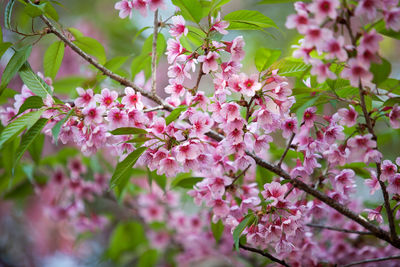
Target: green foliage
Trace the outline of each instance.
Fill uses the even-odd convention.
[[[0,148],[7,142],[11,141],[12,140],[20,133],[25,129],[27,128],[28,129],[39,120],[40,117],[43,112],[43,110],[40,110],[28,113],[27,113],[18,118],[6,126],[3,130],[0,135]]]
[[[9,0],[6,6],[4,13],[4,22],[5,28],[10,29],[12,28],[11,24],[11,20],[12,10],[15,3],[15,0]]]
[[[167,182],[167,178],[164,174],[162,175],[158,175],[156,170],[152,171],[151,172],[148,168],[147,170],[148,174],[148,177],[149,185],[151,185],[153,180],[154,181],[155,181],[158,186],[164,191],[165,191]]]
[[[65,46],[63,42],[62,41],[58,41],[49,46],[44,55],[44,58],[43,63],[45,76],[51,77],[54,80],[61,65],[63,59]]]
[[[149,133],[145,130],[140,128],[130,127],[120,127],[122,128],[118,128],[110,132],[111,134],[116,135],[121,135],[138,134],[145,134]]]
[[[230,13],[225,16],[224,20],[228,21],[230,24],[228,28],[230,30],[262,30],[265,28],[277,28],[275,22],[258,11],[246,10],[239,10]]]
[[[27,98],[21,106],[17,114],[18,115],[25,111],[29,109],[38,109],[42,107],[43,105],[43,101],[41,97],[37,96],[32,96],[28,98]]]
[[[234,230],[233,233],[233,239],[235,247],[236,250],[239,251],[239,245],[240,237],[245,228],[250,225],[255,221],[256,217],[254,214],[249,214],[244,217],[244,218]]]
[[[265,70],[269,67],[275,62],[277,61],[281,54],[281,50],[276,49],[260,48],[256,51],[255,60],[255,64],[258,71],[261,72]]]
[[[221,238],[224,231],[224,225],[221,220],[217,220],[219,221],[216,223],[211,222],[211,229],[214,237],[217,243],[219,242]]]
[[[202,181],[205,178],[201,177],[188,177],[183,176],[175,178],[171,184],[172,189],[173,188],[177,187],[187,189],[192,189],[195,184]]]
[[[27,60],[32,50],[32,46],[26,46],[21,49],[15,52],[8,63],[3,73],[1,78],[0,91],[0,96],[4,90],[7,86],[8,84],[15,75]]]
[[[72,42],[76,45],[86,53],[93,56],[97,58],[98,62],[101,64],[105,64],[107,59],[106,60],[106,55],[105,50],[102,44],[95,39],[90,37],[83,36],[79,36],[74,34],[75,38],[76,38],[74,42]]]
[[[188,107],[186,106],[180,106],[176,108],[166,117],[165,122],[166,120],[166,125],[168,125],[172,122],[176,120],[181,114],[182,112],[186,111]]]
[[[199,23],[203,16],[203,8],[199,1],[195,0],[172,0],[172,3],[176,6],[180,8],[183,17],[187,20],[189,20],[194,22]]]
[[[148,249],[150,250],[146,250],[139,258],[139,260],[137,266],[140,267],[152,267],[156,266],[159,258],[159,254],[157,250],[155,249]]]
[[[34,93],[38,96],[45,98],[49,95],[51,96],[52,95],[52,91],[49,85],[41,78],[35,73],[33,71],[31,67],[28,62],[24,62],[26,63],[20,68],[19,73],[20,76],[25,85]]]
[[[36,165],[39,165],[42,157],[42,153],[44,142],[45,136],[43,135],[39,135],[32,143],[29,147],[28,150],[31,157]]]
[[[299,1],[297,0],[263,0],[258,3],[259,4],[271,4],[288,3],[293,3]],[[309,2],[312,0],[302,0],[302,2]]]
[[[110,187],[112,188],[119,185],[120,181],[121,178],[131,169],[138,159],[143,153],[147,148],[148,147],[142,147],[138,148],[129,154],[124,160],[118,163],[112,176],[110,183]]]
[[[381,58],[382,63],[372,63],[371,66],[370,70],[373,74],[374,77],[372,82],[378,85],[379,85],[386,80],[389,76],[391,72],[391,65],[389,61],[383,58]]]
[[[56,144],[57,146],[59,134],[62,126],[68,119],[72,114],[73,110],[70,110],[66,115],[65,117],[55,124],[55,125],[52,129],[52,134]]]
[[[284,58],[272,64],[270,68],[271,69],[273,70],[278,69],[278,74],[282,76],[286,76],[297,77],[303,76],[310,68],[310,66],[302,62],[303,61],[293,59],[289,57],[290,58]]]
[[[25,152],[31,145],[39,135],[40,135],[41,131],[48,121],[48,119],[42,118],[41,117],[22,137],[21,142],[17,150],[16,155],[13,166],[13,173],[14,171],[16,166],[21,158]]]

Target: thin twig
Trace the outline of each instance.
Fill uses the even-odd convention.
[[[322,225],[309,223],[310,224],[307,224],[308,227],[324,229],[329,230],[341,232],[353,234],[366,235],[374,235],[374,234],[370,232],[362,231],[351,230],[335,227]]]
[[[156,80],[157,60],[157,48],[158,28],[158,9],[156,9],[154,15],[154,27],[153,34],[152,53],[152,63],[151,67],[152,71],[152,82],[151,91],[153,95],[156,95]]]
[[[347,267],[351,266],[358,265],[366,263],[376,262],[385,261],[396,259],[400,259],[400,255],[396,255],[398,256],[381,257],[381,258],[370,259],[354,262],[341,266],[343,267]]]
[[[251,164],[249,164],[246,168],[235,177],[234,178],[231,184],[227,186],[226,187],[226,188],[230,187],[243,175],[244,175],[251,166]]]
[[[279,167],[280,167],[283,161],[289,150],[293,140],[295,136],[295,132],[294,134],[293,132],[288,143],[285,150],[280,159],[278,164],[276,165]]]
[[[151,112],[159,110],[163,110],[165,108],[163,107],[165,106],[161,105],[159,106],[158,106],[146,109],[143,110],[144,113]]]
[[[253,252],[261,255],[268,258],[269,259],[284,266],[289,267],[290,267],[290,265],[286,263],[286,262],[275,257],[268,253],[258,249],[246,246],[246,245],[239,244],[239,247],[245,250]]]
[[[203,69],[202,71],[203,66],[203,62],[201,62],[199,66],[199,71],[195,86],[194,86],[192,90],[192,94],[195,95],[199,87],[201,79],[204,74]]]

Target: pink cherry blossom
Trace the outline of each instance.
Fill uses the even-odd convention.
[[[110,91],[109,89],[105,88],[103,90],[102,88],[101,94],[96,94],[94,97],[95,100],[103,106],[107,108],[111,107],[114,103],[115,101],[118,97],[118,93],[115,91]]]
[[[217,59],[220,57],[218,53],[214,52],[210,52],[206,55],[203,55],[198,58],[198,61],[203,63],[203,65],[202,69],[203,73],[207,74],[211,71],[217,71],[218,67],[218,64]]]
[[[397,104],[395,104],[392,109],[389,115],[390,123],[391,127],[394,129],[396,129],[400,128],[400,106]]]
[[[341,74],[341,77],[345,79],[349,79],[352,86],[357,87],[359,86],[360,82],[360,80],[363,85],[369,85],[371,82],[373,77],[372,73],[368,71],[369,70],[365,68],[365,65],[362,65],[359,60],[353,58],[348,61],[348,67],[343,70]]]
[[[76,89],[78,93],[79,97],[75,99],[74,104],[79,107],[83,107],[87,106],[93,102],[94,100],[93,94],[93,90],[91,89],[85,90],[82,88],[78,87]]]
[[[120,10],[119,13],[119,17],[123,19],[129,16],[130,19],[132,16],[132,11],[134,7],[133,6],[133,2],[129,0],[123,0],[116,3],[114,8],[118,10]]]
[[[396,194],[400,194],[400,174],[398,173],[396,173],[396,174],[390,177],[388,183],[389,181],[389,184],[387,188],[388,192],[391,193]]]
[[[309,128],[313,127],[315,119],[316,119],[315,112],[316,114],[317,108],[315,107],[312,107],[308,108],[304,111],[303,120],[304,123],[307,128]]]
[[[385,160],[382,162],[381,169],[381,173],[380,180],[385,181],[389,179],[395,175],[397,171],[397,166],[394,164],[389,160]]]
[[[379,223],[383,223],[383,218],[381,214],[382,206],[378,206],[377,208],[373,209],[364,209],[365,212],[368,212],[368,220],[372,221],[375,220]]]
[[[169,31],[169,32],[171,35],[172,36],[178,38],[182,36],[182,35],[186,36],[188,34],[188,30],[185,26],[185,22],[184,18],[180,15],[178,15],[173,17],[172,18],[172,25]]]
[[[88,106],[82,110],[82,112],[85,116],[85,118],[84,120],[86,124],[95,123],[101,123],[103,120],[103,115],[105,112],[105,107],[102,106],[98,107],[97,107],[93,105],[90,105]]]
[[[220,17],[220,13],[218,13],[218,15],[214,23],[214,18],[211,18],[211,21],[212,25],[210,31],[211,31],[215,30],[224,35],[228,34],[228,30],[227,32],[226,29],[229,25],[229,22],[221,20]]]
[[[337,11],[335,10],[339,7],[340,3],[339,0],[314,0],[308,7],[309,10],[315,14],[315,20],[319,23],[323,22],[327,17],[331,18],[331,19],[335,20],[337,16]]]
[[[348,127],[351,127],[355,125],[357,121],[358,113],[357,113],[352,105],[349,105],[349,109],[347,109],[343,108],[338,110],[338,114],[340,115],[341,119],[341,121],[340,122]]]
[[[128,109],[135,109],[142,110],[144,106],[142,102],[142,96],[140,92],[135,92],[133,88],[129,87],[126,87],[125,90],[125,95],[122,99],[121,103],[125,105]]]
[[[335,79],[336,77],[336,75],[329,69],[329,65],[328,64],[324,64],[322,61],[318,60],[312,60],[311,63],[313,67],[312,68],[310,72],[313,75],[317,76],[317,79],[318,83],[322,83],[327,79]]]
[[[132,4],[134,9],[138,10],[141,14],[142,16],[146,16],[147,14],[147,4],[148,6],[147,0],[132,0]]]
[[[299,33],[305,33],[305,32],[307,28],[310,24],[310,20],[307,13],[305,12],[299,12],[296,14],[292,14],[288,16],[286,21],[285,25],[288,29],[292,29],[296,28],[297,29]]]
[[[390,29],[395,31],[399,31],[400,29],[400,8],[396,7],[389,10],[384,10],[383,15],[384,13],[384,18],[387,30],[388,29]]]

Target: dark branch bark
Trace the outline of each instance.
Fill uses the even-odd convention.
[[[396,255],[398,256],[392,256],[379,258],[364,260],[350,263],[342,266],[343,267],[347,267],[351,266],[358,265],[366,263],[377,262],[385,261],[397,259],[400,259],[400,255]]]
[[[361,231],[351,230],[335,227],[328,226],[316,224],[315,224],[310,223],[306,225],[309,227],[323,229],[335,231],[352,234],[365,235],[374,235],[373,233],[369,232]]]
[[[151,64],[152,70],[152,84],[151,91],[153,95],[156,95],[156,80],[157,60],[157,48],[158,28],[158,9],[157,9],[154,14],[154,29],[153,34],[152,53],[152,66]]]
[[[240,244],[239,243],[239,247],[245,250],[253,252],[261,255],[268,258],[269,259],[284,266],[289,267],[290,267],[290,265],[286,263],[286,262],[275,257],[268,253],[258,249],[250,247]]]

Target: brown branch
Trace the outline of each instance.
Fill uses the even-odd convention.
[[[366,263],[377,262],[386,261],[396,259],[400,259],[400,255],[396,255],[398,256],[391,256],[378,258],[372,259],[370,259],[354,262],[341,266],[343,267],[347,267],[351,266],[358,265]]]
[[[362,231],[351,230],[335,227],[328,226],[316,224],[314,224],[310,223],[306,225],[309,227],[323,229],[335,231],[347,233],[353,234],[366,235],[374,235],[374,234],[370,232]]]
[[[285,179],[290,181],[295,187],[313,196],[339,212],[345,216],[361,225],[373,233],[377,237],[388,242],[395,247],[400,248],[400,242],[397,240],[392,240],[387,232],[365,220],[355,213],[351,211],[345,206],[320,192],[312,188],[303,182],[297,179],[291,179],[290,175],[281,168],[266,162],[247,150],[246,154],[252,157],[255,161],[257,165],[261,166]],[[105,75],[118,82],[122,85],[131,87],[156,103],[164,106],[164,109],[168,111],[172,111],[173,107],[166,103],[159,97],[150,93],[139,87],[129,80],[114,73],[100,64],[94,59],[83,51],[68,39],[64,34],[54,27],[52,23],[44,16],[42,14],[41,18],[49,28],[49,32],[54,34],[74,51],[92,65],[99,70]],[[216,141],[222,141],[225,137],[213,131],[211,131],[205,134]]]
[[[246,245],[239,244],[239,247],[245,250],[253,252],[261,255],[271,260],[272,261],[280,264],[287,267],[290,267],[290,265],[286,263],[286,262],[275,257],[268,253],[258,249],[246,246]]]
[[[203,62],[201,62],[199,66],[199,71],[195,86],[194,86],[192,90],[192,94],[195,95],[199,87],[200,83],[201,80],[204,74],[205,74],[202,69],[203,67]]]
[[[289,150],[293,140],[295,136],[295,132],[294,134],[293,132],[288,143],[285,150],[280,159],[278,164],[276,165],[279,167],[280,167]]]
[[[153,95],[156,95],[156,80],[157,60],[157,48],[158,28],[158,9],[156,9],[154,15],[154,27],[153,34],[152,53],[152,63],[151,67],[152,73],[152,82],[151,91]]]

